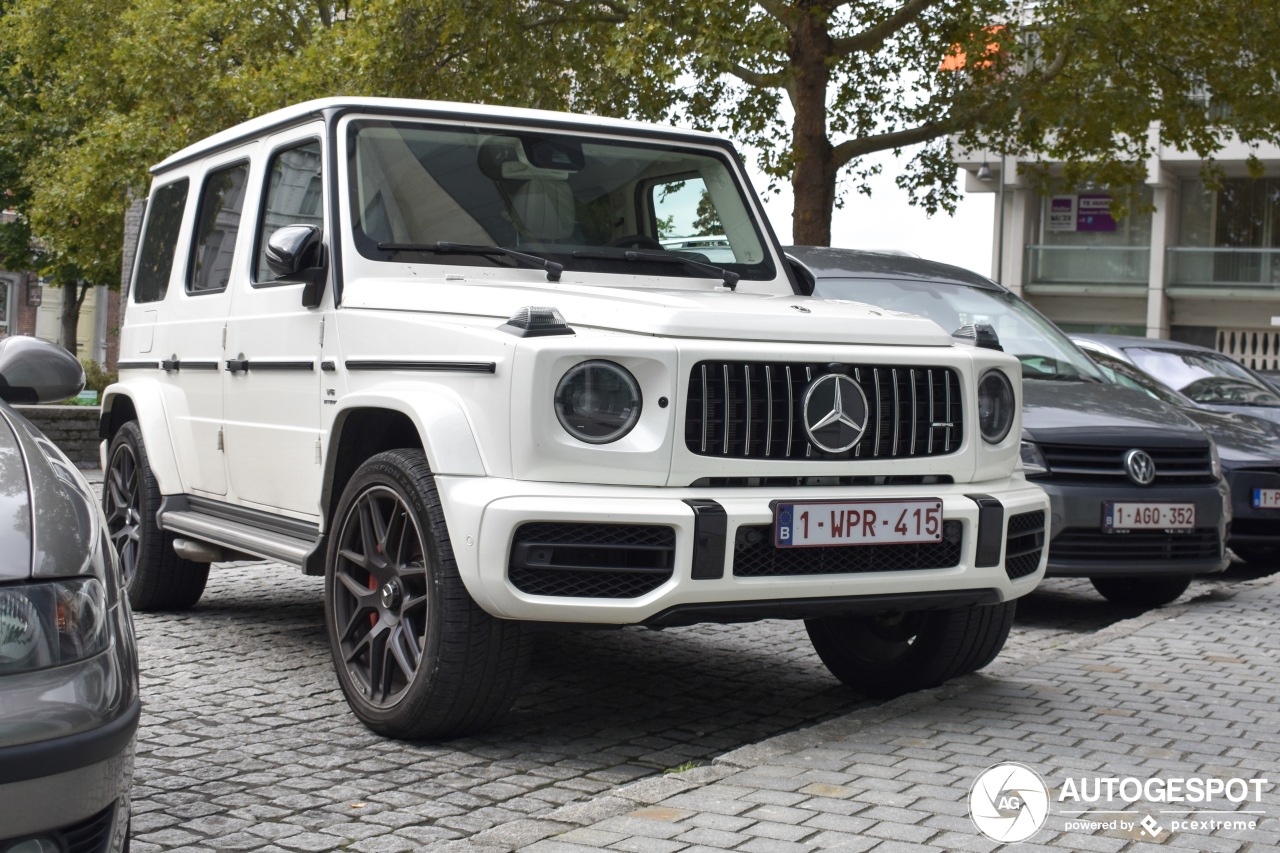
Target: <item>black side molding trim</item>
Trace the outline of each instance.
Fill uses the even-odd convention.
[[[390,371],[401,370],[443,372],[496,373],[496,362],[453,362],[419,361],[367,360],[346,360],[345,364],[346,370],[361,371]]]
[[[251,359],[246,361],[245,369],[251,371],[287,371],[314,372],[315,368],[314,361],[264,361]]]
[[[1004,537],[1004,508],[997,498],[983,494],[969,494],[965,496],[975,502],[979,508],[979,516],[976,543],[975,566],[980,567],[1000,566],[1002,556]]]
[[[694,511],[694,536],[691,578],[695,580],[723,578],[727,536],[727,513],[718,502],[708,499],[685,499],[685,503]]]
[[[117,363],[117,370],[152,369],[158,369],[159,363],[155,361],[121,361]]]

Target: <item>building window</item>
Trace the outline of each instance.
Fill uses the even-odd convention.
[[[1224,178],[1216,189],[1208,187],[1199,179],[1184,179],[1180,186],[1179,230],[1178,245],[1171,250],[1171,284],[1197,286],[1274,287],[1280,280],[1280,179]]]
[[[14,290],[13,282],[7,279],[0,279],[0,336],[5,336],[9,334],[9,304],[11,294]]]
[[[1149,280],[1153,190],[1141,185],[1124,198],[1127,214],[1118,218],[1112,215],[1112,196],[1106,192],[1087,190],[1041,198],[1036,225],[1036,242],[1028,247],[1026,284],[1030,287],[1061,284],[1073,285],[1092,284],[1146,287]]]

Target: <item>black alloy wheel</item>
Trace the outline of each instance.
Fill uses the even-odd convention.
[[[174,550],[174,535],[161,529],[156,519],[161,499],[160,489],[150,465],[142,434],[137,422],[131,420],[119,428],[109,447],[107,468],[104,474],[103,505],[109,537],[120,560],[125,587],[131,606],[140,611],[184,610],[194,606],[202,595],[207,582],[210,565],[182,558]]]
[[[119,442],[113,450],[105,477],[103,496],[103,505],[107,520],[109,538],[119,558],[123,578],[126,587],[136,572],[140,547],[142,498],[139,482],[138,459],[133,447],[129,442]]]
[[[353,713],[376,733],[403,739],[444,739],[483,730],[510,708],[520,687],[530,654],[532,638],[520,623],[491,617],[473,601],[459,575],[434,478],[421,449],[384,451],[361,464],[348,483],[337,508],[335,530],[327,551],[325,593],[326,624],[337,677]]]
[[[393,489],[376,485],[362,492],[346,515],[334,569],[333,616],[344,663],[358,691],[370,706],[381,709],[391,708],[403,698],[421,664],[426,641],[427,601],[426,548],[423,535],[409,507]]]

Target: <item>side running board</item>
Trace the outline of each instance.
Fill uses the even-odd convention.
[[[165,496],[156,517],[161,528],[179,535],[238,552],[303,567],[321,539],[317,525],[268,513],[236,507],[196,496]]]

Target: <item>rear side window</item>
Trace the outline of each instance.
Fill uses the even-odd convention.
[[[288,225],[311,225],[322,227],[322,206],[321,151],[319,142],[314,140],[302,145],[280,151],[273,156],[268,169],[268,184],[255,255],[255,283],[270,283],[275,278],[266,263],[266,246],[270,235],[279,228]]]
[[[249,167],[247,163],[241,163],[209,173],[202,194],[196,229],[196,242],[193,249],[192,264],[187,290],[192,294],[224,291],[228,283],[242,212]]]
[[[189,180],[183,179],[156,189],[153,193],[137,260],[133,298],[138,304],[163,300],[171,276],[182,219],[188,193]]]

